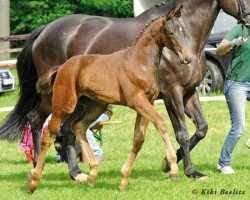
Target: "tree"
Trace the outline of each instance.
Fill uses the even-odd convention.
[[[133,0],[55,0],[57,1],[45,0],[41,1],[37,0],[11,0],[11,33],[14,34],[28,33],[42,25],[47,24],[52,21],[61,17],[72,14],[84,14],[104,16],[115,17],[133,17]]]
[[[9,12],[10,4],[9,0],[0,0],[0,37],[3,36],[9,36],[10,34],[10,27]],[[10,49],[10,42],[0,42],[0,50],[3,50]],[[0,53],[0,60],[4,60],[9,59],[10,55],[9,53]]]

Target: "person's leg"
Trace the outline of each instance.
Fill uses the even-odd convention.
[[[247,100],[250,101],[250,82],[247,82],[247,83],[249,87],[248,86],[247,96]],[[248,138],[248,140],[246,141],[246,145],[250,150],[250,138]]]
[[[89,143],[94,153],[94,154],[96,157],[101,159],[102,161],[104,158],[103,151],[100,147],[98,143],[97,143],[92,131],[90,129],[96,125],[97,124],[101,122],[107,121],[109,120],[109,116],[105,114],[103,114],[99,116],[97,120],[92,123],[87,130],[87,134],[86,135]]]
[[[233,150],[237,143],[245,127],[245,104],[247,96],[246,88],[244,84],[236,83],[227,80],[224,87],[226,100],[228,105],[232,125],[230,130],[225,140],[224,144],[222,148],[220,157],[219,162],[220,167],[230,166],[232,157]]]
[[[90,129],[96,125],[97,124],[101,122],[109,121],[109,119],[110,119],[108,115],[104,114],[101,114],[96,121],[95,121],[89,126],[89,130]]]
[[[88,142],[89,142],[90,146],[93,151],[95,156],[98,158],[102,158],[103,156],[103,151],[98,144],[99,143],[97,143],[92,131],[88,128],[87,130],[87,134],[86,134]]]
[[[250,139],[248,139],[246,143],[246,145],[250,150]]]

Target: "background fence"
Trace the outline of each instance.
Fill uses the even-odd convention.
[[[9,41],[11,42],[16,41],[20,41],[27,40],[30,36],[30,34],[21,34],[23,35],[18,35],[8,36],[0,37],[0,43],[3,42]],[[0,69],[10,69],[15,68],[16,64],[16,60],[6,60],[4,61],[0,61]],[[13,49],[8,49],[0,50],[0,54],[5,53],[17,53],[21,51],[23,49],[21,48],[11,48]]]

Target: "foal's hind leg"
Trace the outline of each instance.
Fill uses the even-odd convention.
[[[95,102],[90,103],[92,104],[88,103],[85,110],[84,116],[82,115],[81,117],[74,121],[72,127],[73,127],[73,131],[75,135],[79,141],[82,147],[82,150],[89,160],[90,171],[88,177],[87,182],[89,186],[94,186],[98,171],[99,163],[98,159],[95,156],[90,146],[86,136],[87,129],[91,123],[95,120],[104,112],[107,105],[105,105]]]
[[[52,118],[48,126],[45,128],[42,140],[41,141],[41,151],[39,155],[37,164],[35,168],[36,169],[32,169],[28,177],[29,181],[28,186],[28,192],[34,192],[37,187],[40,180],[41,180],[43,167],[45,162],[45,159],[47,151],[54,139],[57,131],[59,130],[61,123],[61,119],[55,118],[54,119],[52,115]]]
[[[36,166],[38,158],[41,148],[41,134],[44,122],[49,115],[51,111],[51,98],[46,98],[42,97],[41,100],[40,104],[31,111],[28,114],[28,119],[31,126],[32,133],[34,146],[34,166]]]
[[[121,171],[122,176],[121,181],[119,187],[120,190],[124,190],[127,188],[128,184],[128,179],[131,173],[133,165],[137,155],[141,149],[142,146],[144,142],[146,134],[146,130],[149,122],[146,118],[144,118],[139,114],[137,114],[137,118],[136,118],[134,134],[133,145],[132,150],[129,156],[128,157],[126,162],[123,167]]]

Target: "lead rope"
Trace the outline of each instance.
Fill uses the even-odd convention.
[[[237,80],[238,76],[241,74],[243,67],[242,67],[241,66],[243,65],[242,52],[241,50],[242,46],[241,44],[239,47],[234,47],[233,48],[232,58],[234,58],[235,52],[236,52],[236,48],[237,48],[237,52],[238,50],[240,55],[240,60],[235,67],[236,68],[240,67],[241,67],[241,70],[240,71],[239,73],[232,73],[232,64],[230,64],[229,69],[229,74],[224,78],[227,78],[229,76],[235,76],[235,79],[234,79],[232,84],[230,85],[226,91],[224,91],[224,94],[227,94],[229,90]],[[243,23],[241,26],[242,30],[242,34],[241,35],[243,40],[244,35],[243,33],[244,27]],[[245,37],[248,37],[250,33],[250,29],[249,31],[249,34]]]

